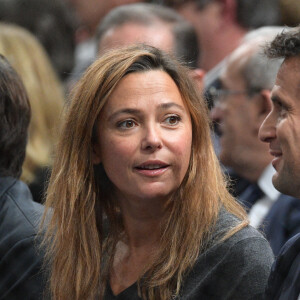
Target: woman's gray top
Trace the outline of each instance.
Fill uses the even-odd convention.
[[[273,254],[268,242],[258,231],[251,227],[247,226],[223,242],[219,242],[226,232],[236,224],[237,219],[222,208],[220,212],[214,233],[205,250],[199,256],[193,268],[185,277],[181,291],[180,296],[172,299],[204,300],[224,300],[229,299],[231,300],[264,299],[264,294],[270,271],[274,259]],[[137,284],[134,284],[116,296],[112,292],[108,284],[104,299],[107,300],[138,300]]]

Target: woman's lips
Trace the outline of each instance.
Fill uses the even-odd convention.
[[[149,162],[145,162],[135,167],[134,168],[136,172],[145,176],[153,177],[161,175],[167,171],[169,167],[169,165],[163,162],[159,161],[147,161]]]
[[[162,167],[164,168],[155,169],[149,170],[151,169],[140,169],[136,168],[135,170],[139,173],[146,176],[151,177],[159,176],[166,172],[168,168],[169,167]]]

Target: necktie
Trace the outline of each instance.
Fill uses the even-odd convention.
[[[245,207],[247,212],[249,212],[251,208],[255,203],[258,200],[263,197],[264,193],[261,190],[257,184],[252,184],[247,187],[247,189],[240,195],[239,200],[239,202],[243,204]]]

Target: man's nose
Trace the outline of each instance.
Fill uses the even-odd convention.
[[[269,142],[273,139],[276,138],[276,121],[271,111],[267,116],[260,127],[258,135],[259,139],[264,142]]]
[[[221,121],[222,115],[222,108],[218,105],[217,105],[213,107],[212,108],[210,112],[210,117],[212,121],[219,123]]]

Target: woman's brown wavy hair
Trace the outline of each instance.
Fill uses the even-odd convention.
[[[231,235],[247,224],[244,211],[229,194],[211,142],[209,120],[206,105],[188,75],[188,70],[156,48],[143,45],[137,45],[112,51],[96,61],[87,71],[76,87],[67,110],[54,164],[46,201],[47,209],[51,208],[51,217],[46,236],[48,265],[50,263],[50,290],[52,299],[87,299],[102,298],[109,276],[109,272],[114,255],[116,243],[124,232],[119,208],[112,195],[112,187],[101,165],[93,166],[92,149],[95,135],[95,125],[101,111],[115,88],[123,77],[132,72],[146,72],[150,70],[161,70],[169,74],[176,84],[190,112],[192,123],[192,149],[189,167],[181,185],[169,201],[170,211],[167,221],[161,233],[160,248],[138,282],[139,290],[143,299],[168,299],[178,294],[184,277],[194,264],[199,254],[203,250],[216,222],[221,205],[240,219],[240,223],[234,226],[227,236]],[[108,234],[104,228],[108,227]]]

